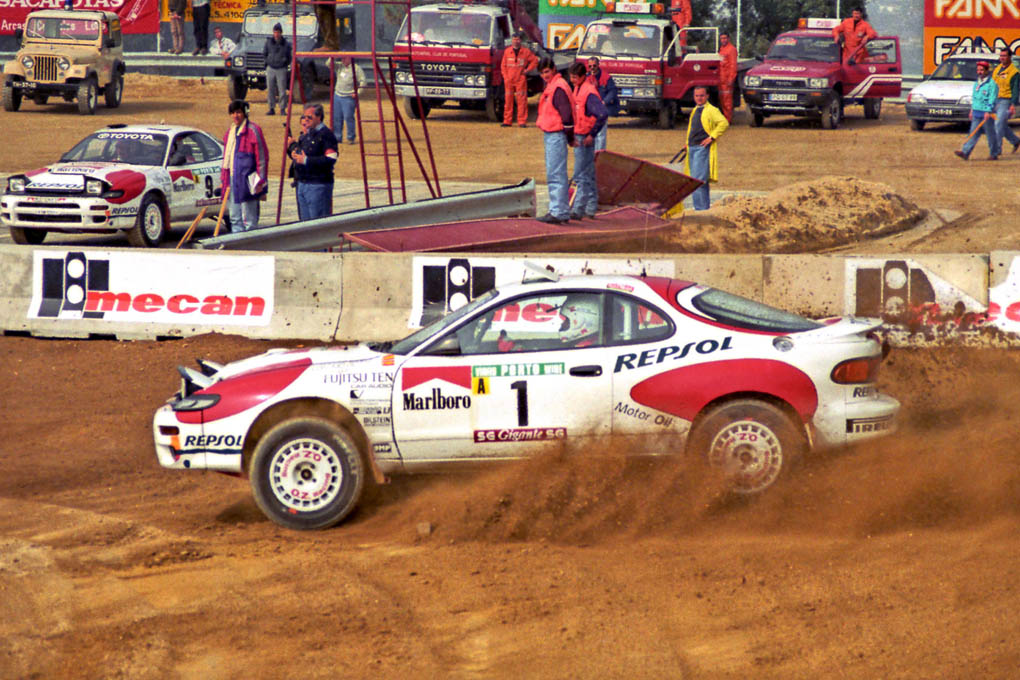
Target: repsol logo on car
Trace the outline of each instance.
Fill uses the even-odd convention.
[[[614,373],[627,369],[632,369],[661,363],[671,357],[675,360],[680,360],[690,355],[692,351],[696,354],[706,355],[712,353],[731,349],[732,336],[727,336],[720,341],[715,339],[707,339],[689,342],[684,345],[674,345],[666,346],[656,349],[651,349],[638,353],[630,353],[619,355],[615,363]]]
[[[197,448],[209,449],[220,448],[237,448],[241,446],[243,442],[243,435],[187,435],[184,439],[184,449]]]
[[[471,407],[471,396],[444,396],[439,388],[433,388],[430,396],[423,397],[408,393],[403,393],[403,407],[404,411],[417,410],[453,410]]]

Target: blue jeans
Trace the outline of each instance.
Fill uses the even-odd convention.
[[[608,121],[596,135],[594,151],[606,150]]]
[[[995,101],[995,112],[998,118],[995,122],[996,142],[996,150],[993,155],[999,156],[1002,151],[1003,140],[1005,139],[1014,145],[1020,144],[1020,139],[1009,125],[1009,112],[1010,98],[999,98]]]
[[[696,145],[688,147],[688,158],[690,170],[690,176],[704,182],[692,195],[693,203],[695,210],[707,210],[710,206],[709,174],[710,164],[710,146]]]
[[[338,143],[342,142],[343,131],[345,124],[347,129],[347,139],[352,142],[354,141],[356,136],[355,119],[355,114],[356,102],[354,97],[340,96],[334,95],[333,124],[333,133]]]
[[[985,135],[988,143],[990,155],[996,157],[996,138],[994,121],[989,119],[983,123],[985,112],[979,111],[972,111],[972,116],[970,128],[970,136],[964,144],[962,150],[965,155],[969,156],[975,147],[980,136]],[[975,130],[979,131],[974,135]]]
[[[575,214],[582,214],[590,217],[596,215],[598,202],[597,189],[595,176],[594,157],[595,153],[594,146],[585,146],[578,141],[578,145],[574,149],[574,179],[576,186],[572,211]]]
[[[568,145],[565,132],[543,132],[545,157],[546,175],[549,197],[549,214],[559,219],[568,219],[570,210],[568,199],[567,154]]]
[[[229,215],[231,223],[231,231],[235,233],[246,231],[258,228],[258,224],[260,216],[260,201],[255,199],[238,203],[231,199],[228,203]]]
[[[298,182],[296,189],[296,196],[299,220],[309,220],[332,215],[332,206],[333,184],[326,184]]]

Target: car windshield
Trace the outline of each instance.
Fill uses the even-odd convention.
[[[588,28],[578,55],[610,57],[658,58],[662,51],[660,29],[653,25],[639,25],[635,23],[592,23]]]
[[[24,34],[27,38],[34,38],[52,40],[65,40],[87,42],[94,42],[100,35],[100,21],[90,19],[72,19],[56,17],[32,17],[26,22]]]
[[[439,333],[444,329],[454,324],[494,298],[499,294],[493,289],[460,308],[415,332],[401,340],[394,343],[374,343],[369,346],[375,350],[394,354],[405,355],[412,351],[423,342]]]
[[[784,333],[807,331],[822,327],[820,323],[773,307],[716,289],[709,289],[693,297],[692,302],[695,308],[715,320],[729,325],[748,330]]]
[[[766,60],[782,60],[828,62],[840,62],[841,54],[839,46],[830,36],[780,36],[773,43],[766,56]]]
[[[947,59],[940,64],[931,75],[931,79],[940,80],[956,80],[973,81],[977,79],[976,70],[977,60],[969,59]]]
[[[490,46],[492,30],[492,17],[487,14],[468,12],[459,9],[447,11],[411,11],[410,41],[414,43],[471,46]],[[398,42],[408,42],[408,23],[406,18],[398,33]]]
[[[294,33],[291,15],[269,14],[245,15],[243,29],[246,35],[255,35],[272,36],[273,28],[277,23],[281,24],[284,37],[291,37]],[[317,22],[315,16],[310,14],[297,17],[297,35],[303,37],[314,36],[317,31]]]
[[[66,162],[112,162],[156,166],[163,164],[168,140],[167,136],[163,134],[106,130],[97,132],[85,138],[62,156],[60,160]]]

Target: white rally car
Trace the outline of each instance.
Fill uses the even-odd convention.
[[[224,366],[200,360],[198,370],[181,366],[182,389],[154,414],[156,457],[164,467],[248,474],[257,504],[273,522],[296,529],[324,528],[342,520],[358,503],[366,477],[414,471],[449,463],[517,458],[542,448],[563,446],[582,451],[599,437],[629,436],[637,453],[698,453],[730,474],[735,492],[754,493],[771,486],[802,452],[853,443],[892,432],[900,403],[878,392],[874,382],[884,351],[874,333],[879,321],[846,318],[819,323],[714,289],[675,279],[620,276],[591,276],[525,283],[493,290],[399,342],[296,350],[274,350]]]
[[[89,135],[61,157],[59,163],[29,172],[10,176],[0,203],[0,220],[9,228],[13,241],[22,244],[41,244],[49,232],[82,233],[109,233],[123,229],[132,245],[154,248],[162,240],[171,221],[194,219],[204,206],[220,205],[220,171],[223,155],[222,143],[199,129],[178,126],[115,124]]]

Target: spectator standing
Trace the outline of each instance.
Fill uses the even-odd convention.
[[[862,7],[856,7],[852,10],[851,15],[833,29],[834,42],[842,42],[843,62],[847,61],[850,57],[855,55],[859,48],[869,41],[877,37],[877,33],[864,18]]]
[[[225,58],[230,55],[232,51],[236,48],[236,44],[230,39],[224,36],[221,28],[217,26],[213,29],[214,37],[210,47],[210,54]]]
[[[331,215],[334,183],[334,168],[338,155],[337,141],[332,131],[323,123],[324,111],[321,103],[306,106],[301,117],[302,134],[296,142],[288,136],[287,147],[294,164],[298,213],[300,220],[308,220]]]
[[[720,69],[720,84],[719,95],[721,110],[727,121],[732,122],[733,112],[733,88],[737,73],[737,67],[738,55],[735,47],[729,40],[729,35],[724,33],[719,36],[720,49],[719,53],[722,58]]]
[[[1012,54],[1008,48],[1002,48],[999,52],[999,62],[993,70],[991,76],[998,88],[994,112],[996,116],[995,124],[996,138],[996,149],[993,155],[1001,155],[1003,142],[1008,139],[1013,146],[1012,152],[1016,153],[1020,146],[1020,138],[1013,131],[1009,124],[1009,119],[1014,115],[1018,102],[1018,94],[1020,94],[1020,73],[1012,61]]]
[[[690,115],[687,131],[687,155],[685,159],[685,173],[704,182],[692,195],[695,210],[707,210],[710,206],[710,196],[709,183],[717,181],[718,175],[717,147],[716,141],[730,125],[721,111],[708,102],[708,96],[706,87],[695,87],[693,94],[696,106]]]
[[[954,152],[960,158],[967,160],[977,143],[977,139],[981,134],[985,135],[990,150],[989,160],[997,160],[997,145],[993,112],[999,91],[998,87],[990,75],[990,63],[982,60],[976,64],[977,78],[973,86],[971,111],[969,115],[971,123],[969,134],[961,149]]]
[[[362,68],[353,62],[352,57],[344,55],[336,67],[333,115],[333,133],[339,145],[342,140],[345,125],[348,144],[354,144],[356,139],[355,116],[357,96],[365,82],[365,74]]]
[[[599,95],[609,115],[614,116],[619,114],[619,103],[617,86],[611,75],[601,69],[598,57],[591,57],[588,61],[588,77],[596,87]],[[607,145],[607,137],[608,121],[598,132],[595,142],[594,151],[605,150]]]
[[[682,47],[686,47],[687,43],[687,31],[683,30],[692,23],[693,15],[690,0],[671,0],[670,4],[672,19],[678,28],[679,32],[678,44]]]
[[[526,127],[528,115],[527,88],[526,72],[535,69],[539,61],[530,49],[522,44],[523,33],[519,31],[511,37],[511,46],[504,50],[501,63],[501,72],[504,83],[505,98],[503,127],[509,127],[513,121],[514,105],[516,101],[518,122],[520,127]]]
[[[575,62],[569,70],[571,83],[575,86],[573,91],[574,107],[574,179],[576,187],[571,215],[571,219],[594,218],[598,208],[598,196],[594,163],[596,139],[600,129],[605,127],[608,117],[608,112],[592,80],[588,78],[585,63]]]
[[[211,10],[210,0],[191,0],[192,4],[193,26],[193,30],[196,43],[196,47],[192,54],[193,56],[209,54],[208,47],[208,40],[209,34],[208,30]]]
[[[187,0],[168,0],[168,10],[170,18],[170,25],[172,41],[172,48],[168,51],[172,54],[178,55],[182,53],[184,49],[183,28],[183,23],[187,8]]]
[[[278,102],[282,113],[286,113],[285,97],[289,83],[289,70],[292,59],[292,51],[291,46],[283,34],[281,23],[276,23],[273,28],[273,35],[267,39],[263,49],[263,56],[265,60],[268,96],[268,115],[275,115],[275,107]]]
[[[241,100],[233,100],[228,107],[231,125],[224,138],[224,156],[221,171],[221,186],[230,188],[228,205],[232,231],[245,231],[257,228],[260,215],[260,201],[265,199],[267,193],[268,149],[261,127],[247,119],[248,103]]]
[[[544,57],[537,66],[546,85],[539,101],[537,125],[543,131],[543,137],[547,184],[549,196],[549,212],[538,220],[546,223],[559,224],[569,221],[570,209],[568,201],[567,148],[574,145],[573,120],[574,101],[569,86],[556,69],[555,64],[550,57]]]

